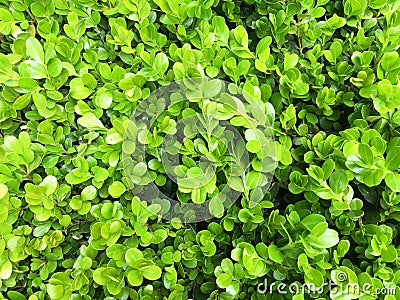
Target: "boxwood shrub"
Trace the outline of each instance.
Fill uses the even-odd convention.
[[[190,299],[382,299],[389,300],[400,299],[400,249],[399,245],[400,197],[400,56],[400,1],[393,0],[87,0],[0,0],[0,299],[20,300],[115,299],[169,300]],[[176,203],[162,201],[161,193]]]

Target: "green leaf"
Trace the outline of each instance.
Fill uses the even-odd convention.
[[[17,110],[21,110],[25,108],[30,104],[31,100],[31,94],[26,94],[21,96],[14,102],[13,107],[13,108]]]
[[[395,247],[391,245],[389,245],[387,249],[382,249],[381,257],[383,261],[388,262],[394,262],[398,256],[397,253],[397,251]]]
[[[323,249],[330,248],[334,246],[339,243],[339,239],[338,234],[335,230],[329,229],[327,229],[323,234],[317,237],[312,236],[308,241],[312,246]]]
[[[93,176],[89,173],[82,173],[82,171],[76,169],[70,173],[67,174],[65,178],[68,184],[76,185],[84,182],[91,178]]]
[[[31,78],[35,79],[39,79],[46,78],[47,76],[47,71],[45,65],[44,65],[41,63],[34,60],[28,60],[24,62],[27,66],[27,68],[30,74]]]
[[[268,254],[270,259],[278,263],[282,263],[284,260],[284,256],[277,246],[273,244],[270,244],[268,247]]]
[[[253,153],[257,153],[261,150],[261,146],[258,140],[251,140],[246,143],[246,148],[249,152]]]
[[[385,177],[385,181],[386,185],[393,191],[396,192],[400,192],[400,174],[392,173],[388,173]]]
[[[329,184],[332,190],[337,194],[344,192],[345,190],[348,186],[348,181],[349,183],[348,177],[345,171],[341,170],[335,170],[337,171],[333,172],[329,179]]]
[[[2,83],[14,77],[15,77],[15,72],[12,71],[13,68],[12,65],[6,55],[0,53],[0,83]]]
[[[143,280],[143,275],[139,272],[141,271],[135,270],[130,270],[127,275],[127,279],[130,285],[135,286],[139,286],[142,284]]]
[[[102,90],[98,96],[98,102],[100,107],[104,109],[108,109],[111,105],[113,100],[113,95],[111,91],[107,90]]]
[[[160,278],[162,273],[161,268],[155,265],[150,265],[141,269],[141,274],[142,272],[143,277],[149,280],[156,280]]]
[[[284,62],[284,71],[286,71],[290,69],[295,67],[297,65],[299,58],[296,54],[293,54],[285,53]]]
[[[118,198],[126,191],[126,187],[125,186],[122,182],[116,181],[115,181],[108,187],[108,191],[110,195],[114,198]]]
[[[335,29],[343,27],[346,23],[346,19],[341,17],[337,16],[337,14],[333,14],[333,16],[326,21],[325,25],[327,28],[335,30]]]
[[[12,274],[12,270],[13,270],[11,262],[7,258],[0,266],[0,279],[1,279],[5,280],[10,278]]]
[[[70,92],[72,98],[79,100],[88,98],[91,94],[94,91],[84,86],[72,86]]]
[[[8,193],[8,187],[4,184],[0,183],[0,199],[4,198]]]
[[[43,48],[41,44],[37,39],[33,37],[29,37],[26,41],[26,47],[27,55],[37,62],[43,64],[44,64],[44,53]]]
[[[92,113],[85,113],[82,117],[78,119],[78,123],[82,126],[91,130],[103,129],[105,128],[102,122]]]
[[[14,21],[13,15],[10,12],[10,11],[3,8],[0,8],[0,20],[4,22],[10,22]]]
[[[344,257],[347,252],[349,251],[350,247],[350,242],[347,240],[341,240],[337,246],[337,252],[340,257]]]
[[[50,175],[46,177],[45,177],[40,185],[41,186],[45,187],[45,193],[46,195],[50,195],[54,193],[56,190],[58,185],[57,178],[54,176]]]
[[[60,59],[58,58],[51,58],[47,64],[47,68],[48,72],[51,77],[56,77],[60,75],[62,70],[62,63]]]
[[[7,220],[8,216],[9,200],[8,191],[8,187],[5,185],[1,183],[0,184],[0,224],[2,224]],[[1,246],[0,248],[0,254],[1,252]]]
[[[344,2],[344,11],[346,15],[351,16],[357,16],[363,14],[366,9],[368,5],[367,1],[365,0],[348,0]]]
[[[135,248],[131,248],[127,250],[125,254],[125,260],[129,266],[133,267],[138,260],[143,258],[143,254],[142,253],[139,249]]]
[[[21,87],[26,89],[30,91],[35,91],[38,87],[38,82],[30,78],[23,77],[18,80],[18,85]],[[29,95],[27,94],[20,97],[26,96]]]
[[[169,65],[169,61],[167,55],[164,53],[158,53],[155,58],[155,60],[154,62],[157,69],[158,73],[162,75],[163,74],[167,71]]]
[[[226,273],[223,273],[218,276],[217,277],[216,282],[218,286],[218,287],[223,288],[227,288],[232,282],[232,276]]]
[[[209,80],[211,81],[207,81],[205,86],[204,95],[205,97],[210,98],[217,96],[221,91],[222,86],[222,82],[219,80]]]
[[[262,177],[263,175],[261,173],[253,171],[251,171],[251,172],[247,174],[246,184],[245,185],[248,190],[253,189],[259,186],[261,186],[260,185],[262,181]]]
[[[119,135],[121,134],[116,132],[114,133],[112,133],[108,135],[107,134],[106,141],[109,144],[116,144],[120,143],[124,140],[123,136]]]
[[[142,162],[141,162],[137,164],[136,164],[134,168],[133,167],[133,171],[132,173],[136,176],[140,176],[138,177],[145,175],[147,171],[147,167],[146,163]]]
[[[323,223],[326,221],[324,217],[322,215],[318,214],[311,214],[307,216],[301,221],[302,225],[310,231],[311,231],[315,228],[314,227],[321,223]]]
[[[374,162],[374,156],[372,150],[369,145],[363,144],[359,144],[358,151],[359,149],[359,153],[364,162],[370,165],[372,165]]]
[[[248,47],[248,35],[246,30],[243,26],[239,25],[239,26],[235,28],[233,32],[234,32],[234,36],[237,42],[241,45],[246,48]]]
[[[106,285],[109,281],[109,279],[107,277],[103,275],[103,272],[108,268],[102,267],[101,267],[97,269],[93,272],[93,278],[96,283],[100,285]]]
[[[223,216],[225,209],[225,208],[221,200],[217,197],[214,197],[210,200],[209,205],[209,209],[210,213],[214,215],[215,217],[220,218]]]
[[[16,291],[9,291],[8,290],[7,295],[10,300],[26,300],[26,297],[22,294]]]
[[[93,200],[96,196],[97,192],[97,189],[93,186],[91,185],[86,187],[82,190],[81,195],[83,201]]]
[[[393,171],[397,170],[400,166],[400,146],[396,146],[390,148],[387,154],[385,162],[385,167],[389,170]]]

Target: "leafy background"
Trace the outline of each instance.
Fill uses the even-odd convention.
[[[0,299],[309,299],[310,295],[257,293],[257,285],[267,278],[270,283],[312,283],[318,286],[324,282],[371,284],[372,295],[330,293],[327,288],[312,297],[323,299],[398,299],[400,295],[399,239],[400,165],[400,88],[399,84],[400,2],[395,0],[295,1],[233,0],[123,0],[94,1],[88,0],[42,0],[8,1],[0,0],[0,129]],[[270,190],[259,205],[249,206],[245,196],[220,217],[207,223],[185,224],[160,220],[127,189],[121,159],[124,124],[138,104],[158,87],[174,81],[203,75],[236,83],[258,100],[272,104],[276,112],[275,130],[278,167]],[[382,287],[396,287],[397,295],[378,295],[373,292]]]

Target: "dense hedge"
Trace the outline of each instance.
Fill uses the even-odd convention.
[[[303,1],[243,0],[0,0],[0,299],[294,299],[400,299],[400,253],[398,232],[400,217],[400,87],[399,82],[400,2],[396,0],[307,0]],[[179,203],[207,203],[208,218],[194,222],[193,215],[166,218],[162,202],[147,203],[141,196],[150,182]],[[246,152],[248,165],[232,160],[221,140],[230,140],[226,128],[213,124],[185,123],[178,129],[181,120],[199,113],[208,114],[231,125],[242,138],[232,149],[241,158]],[[171,170],[159,163],[163,141],[180,142],[173,139],[180,128],[186,138],[172,153],[181,153],[180,163]],[[179,105],[167,105],[153,94],[177,80],[180,84],[170,100],[182,96]],[[207,175],[198,157],[205,157],[217,166],[206,185],[202,185],[202,178]],[[132,117],[138,113],[160,114],[150,129]],[[234,204],[230,193],[215,197],[227,187],[239,196]],[[146,145],[141,160],[135,154],[140,145]],[[252,129],[255,123],[266,123],[265,131]],[[305,283],[317,287],[315,291],[300,289]],[[346,288],[351,284],[369,288],[360,290]],[[177,183],[170,178],[170,172],[177,176]],[[125,154],[131,161],[124,165]],[[200,84],[192,78],[203,78]]]

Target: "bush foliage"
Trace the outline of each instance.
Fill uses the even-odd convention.
[[[399,82],[400,2],[396,0],[307,0],[303,1],[245,0],[0,0],[0,299],[20,300],[115,299],[364,299],[400,299],[400,252],[398,235],[400,216],[400,87]],[[208,137],[197,137],[194,125],[184,124],[185,144],[177,150],[183,156],[181,164],[172,170],[179,179],[176,185],[159,159],[162,142],[176,133],[178,121],[199,111],[212,114],[234,126],[246,141],[235,146],[239,156],[247,152],[250,171],[243,177],[226,178],[238,171],[242,165],[228,159],[218,137],[229,138],[220,132]],[[149,204],[138,195],[145,184],[146,178],[179,202],[209,203],[210,219],[193,224],[177,218],[163,219],[160,204]],[[166,107],[150,95],[159,88],[178,81],[190,86],[190,78],[210,78],[201,98],[196,92],[179,104]],[[241,91],[245,96],[240,115],[208,100],[220,92],[217,79],[230,82],[230,92]],[[274,140],[265,129],[262,142],[242,114],[250,113],[259,122],[264,122],[273,110],[276,114],[272,122]],[[138,108],[149,113],[162,112],[151,132],[129,120]],[[146,155],[131,166],[133,181],[125,172],[123,154],[132,154],[140,144],[147,145]],[[202,155],[216,163],[216,172],[205,186],[198,183],[207,174],[196,159]],[[227,186],[239,193],[239,199],[224,212],[227,199],[211,198]],[[322,286],[316,293],[293,293],[288,288],[292,283]],[[339,289],[347,284],[370,285],[369,291]],[[126,128],[136,128],[139,144],[126,138]],[[276,168],[268,189],[261,189],[267,183],[271,163]],[[264,164],[265,148],[274,151],[273,159]],[[265,292],[258,288],[267,281],[275,286]],[[383,295],[384,288],[393,288],[396,293]],[[324,284],[329,281],[337,285],[335,290]]]

